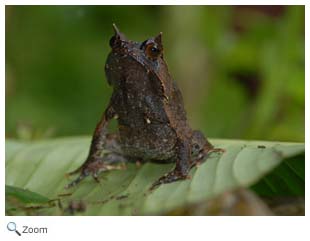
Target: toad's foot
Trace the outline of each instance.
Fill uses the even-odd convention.
[[[66,176],[76,175],[74,174],[80,173],[78,177],[74,180],[65,186],[66,190],[75,186],[88,176],[92,176],[98,183],[99,181],[98,177],[101,172],[103,172],[111,170],[122,170],[126,168],[125,162],[127,161],[124,157],[119,155],[120,154],[113,153],[109,153],[104,157],[96,158],[89,161],[86,161],[81,167],[74,171],[66,174]],[[114,164],[117,163],[119,164]]]
[[[225,153],[225,149],[219,148],[215,148],[212,146],[205,146],[200,152],[196,159],[192,164],[191,166],[193,167],[193,166],[202,164],[205,160],[206,161],[208,156],[212,153],[217,153],[222,154],[220,153]]]
[[[210,153],[215,152],[224,153],[225,151],[225,149],[219,148],[206,148],[203,150],[207,153]]]
[[[152,185],[149,190],[151,191],[153,190],[159,186],[163,184],[171,183],[177,181],[186,179],[190,179],[191,178],[187,175],[185,175],[180,172],[176,170],[174,170],[166,174],[160,178],[155,182]]]

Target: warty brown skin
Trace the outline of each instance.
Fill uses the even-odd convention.
[[[124,162],[130,160],[160,162],[175,162],[176,166],[173,170],[156,181],[151,187],[151,190],[161,184],[168,183],[187,178],[191,167],[202,161],[212,151],[223,151],[220,149],[216,149],[211,145],[200,131],[193,131],[188,123],[181,92],[169,73],[168,68],[163,56],[162,33],[141,43],[128,40],[114,25],[115,35],[111,38],[110,43],[112,50],[107,59],[105,69],[108,83],[114,88],[109,104],[95,130],[88,157],[82,166],[68,175],[80,173],[79,177],[66,187],[72,187],[81,181],[84,177],[91,175],[97,180],[98,174],[103,171],[122,168]],[[113,118],[117,119],[119,132],[115,134],[107,134],[107,125]],[[108,154],[102,155],[102,150],[110,150]]]

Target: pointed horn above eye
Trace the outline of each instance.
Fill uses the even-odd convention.
[[[120,32],[115,23],[112,24],[115,34],[118,35],[119,35]]]
[[[127,39],[124,34],[120,32],[115,23],[112,24],[115,34],[115,36],[119,38],[121,40],[127,40]]]
[[[154,39],[155,42],[160,46],[162,46],[162,32],[160,32]]]

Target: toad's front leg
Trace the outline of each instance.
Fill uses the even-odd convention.
[[[154,183],[152,185],[150,189],[151,190],[152,190],[159,186],[159,185],[174,182],[179,180],[183,180],[188,178],[188,174],[190,170],[191,166],[191,160],[190,162],[191,154],[191,145],[189,141],[187,140],[178,139],[176,146],[176,157],[177,155],[176,163],[176,167],[171,171],[166,174],[160,178]]]
[[[215,148],[205,137],[201,131],[195,130],[193,132],[191,141],[192,145],[191,160],[191,165],[192,167],[200,164],[206,160],[206,159],[212,152],[221,153],[225,152],[225,150],[221,148]]]
[[[177,156],[175,169],[161,177],[156,182],[152,184],[150,190],[154,189],[160,185],[190,178],[188,174],[191,168],[203,162],[208,155],[213,152],[217,152],[222,153],[226,150],[219,148],[214,148],[212,144],[207,141],[207,140],[200,131],[194,131],[193,136],[191,141],[179,139],[176,146],[176,150]]]
[[[97,125],[93,136],[89,153],[87,158],[85,162],[77,169],[67,174],[69,176],[79,173],[79,176],[73,181],[66,186],[67,189],[76,185],[87,176],[91,175],[94,179],[98,181],[97,177],[99,173],[108,170],[116,169],[120,169],[124,167],[124,163],[128,160],[122,156],[120,148],[118,135],[112,134],[107,134],[107,127],[110,120],[116,116],[116,114],[113,109],[111,105],[109,105],[102,117],[100,121]],[[103,153],[104,149],[108,151],[107,153]]]
[[[99,182],[98,175],[102,172],[108,171],[111,170],[119,170],[124,169],[126,168],[125,164],[129,160],[120,154],[112,152],[109,152],[104,154],[104,156],[94,158],[92,161],[82,165],[82,168],[80,168],[76,171],[70,173],[67,175],[72,175],[76,173],[80,173],[78,177],[68,184],[67,184],[65,188],[70,188],[77,185],[79,183],[88,176],[92,176],[97,182]]]

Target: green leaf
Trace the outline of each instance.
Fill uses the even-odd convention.
[[[304,153],[300,155],[296,156],[286,159],[269,174],[263,177],[259,182],[252,186],[252,189],[262,196],[305,196],[305,158]]]
[[[16,187],[6,185],[5,188],[5,194],[7,198],[9,197],[13,197],[24,203],[28,203],[26,204],[33,203],[39,203],[39,204],[43,203],[47,203],[49,200],[48,198],[41,195],[37,193],[31,191]]]
[[[39,194],[28,190],[12,186],[6,185],[5,188],[5,201],[6,205],[5,206],[6,214],[9,215],[21,215],[25,214],[34,215],[39,215],[39,214],[38,210],[44,208],[51,208],[55,206],[50,199]],[[46,212],[43,214],[47,214]]]
[[[127,164],[127,170],[116,170],[101,174],[99,185],[91,177],[87,178],[75,188],[65,190],[64,186],[71,180],[65,179],[65,173],[73,170],[83,163],[87,155],[90,142],[90,138],[79,137],[77,138],[64,138],[28,143],[21,146],[18,141],[6,140],[6,185],[27,189],[51,199],[59,199],[61,204],[58,210],[54,206],[53,211],[45,211],[49,214],[58,215],[65,214],[73,202],[83,202],[87,210],[78,214],[84,215],[137,215],[160,214],[185,205],[194,204],[215,197],[219,194],[240,187],[249,187],[256,183],[277,166],[284,160],[304,153],[304,144],[300,143],[267,142],[232,140],[210,140],[213,144],[226,150],[224,154],[212,153],[205,162],[198,167],[193,168],[190,173],[191,179],[161,186],[152,192],[147,191],[151,184],[164,174],[173,168],[174,164],[163,164],[147,163],[139,167],[132,163]],[[291,184],[291,188],[298,190],[297,194],[303,189],[302,172],[302,167],[298,166],[293,159],[289,162],[291,167],[282,173],[290,180],[292,173],[298,176],[297,181]],[[276,182],[276,189],[283,184],[283,177],[280,184]],[[298,156],[299,160],[303,162],[302,157]]]

